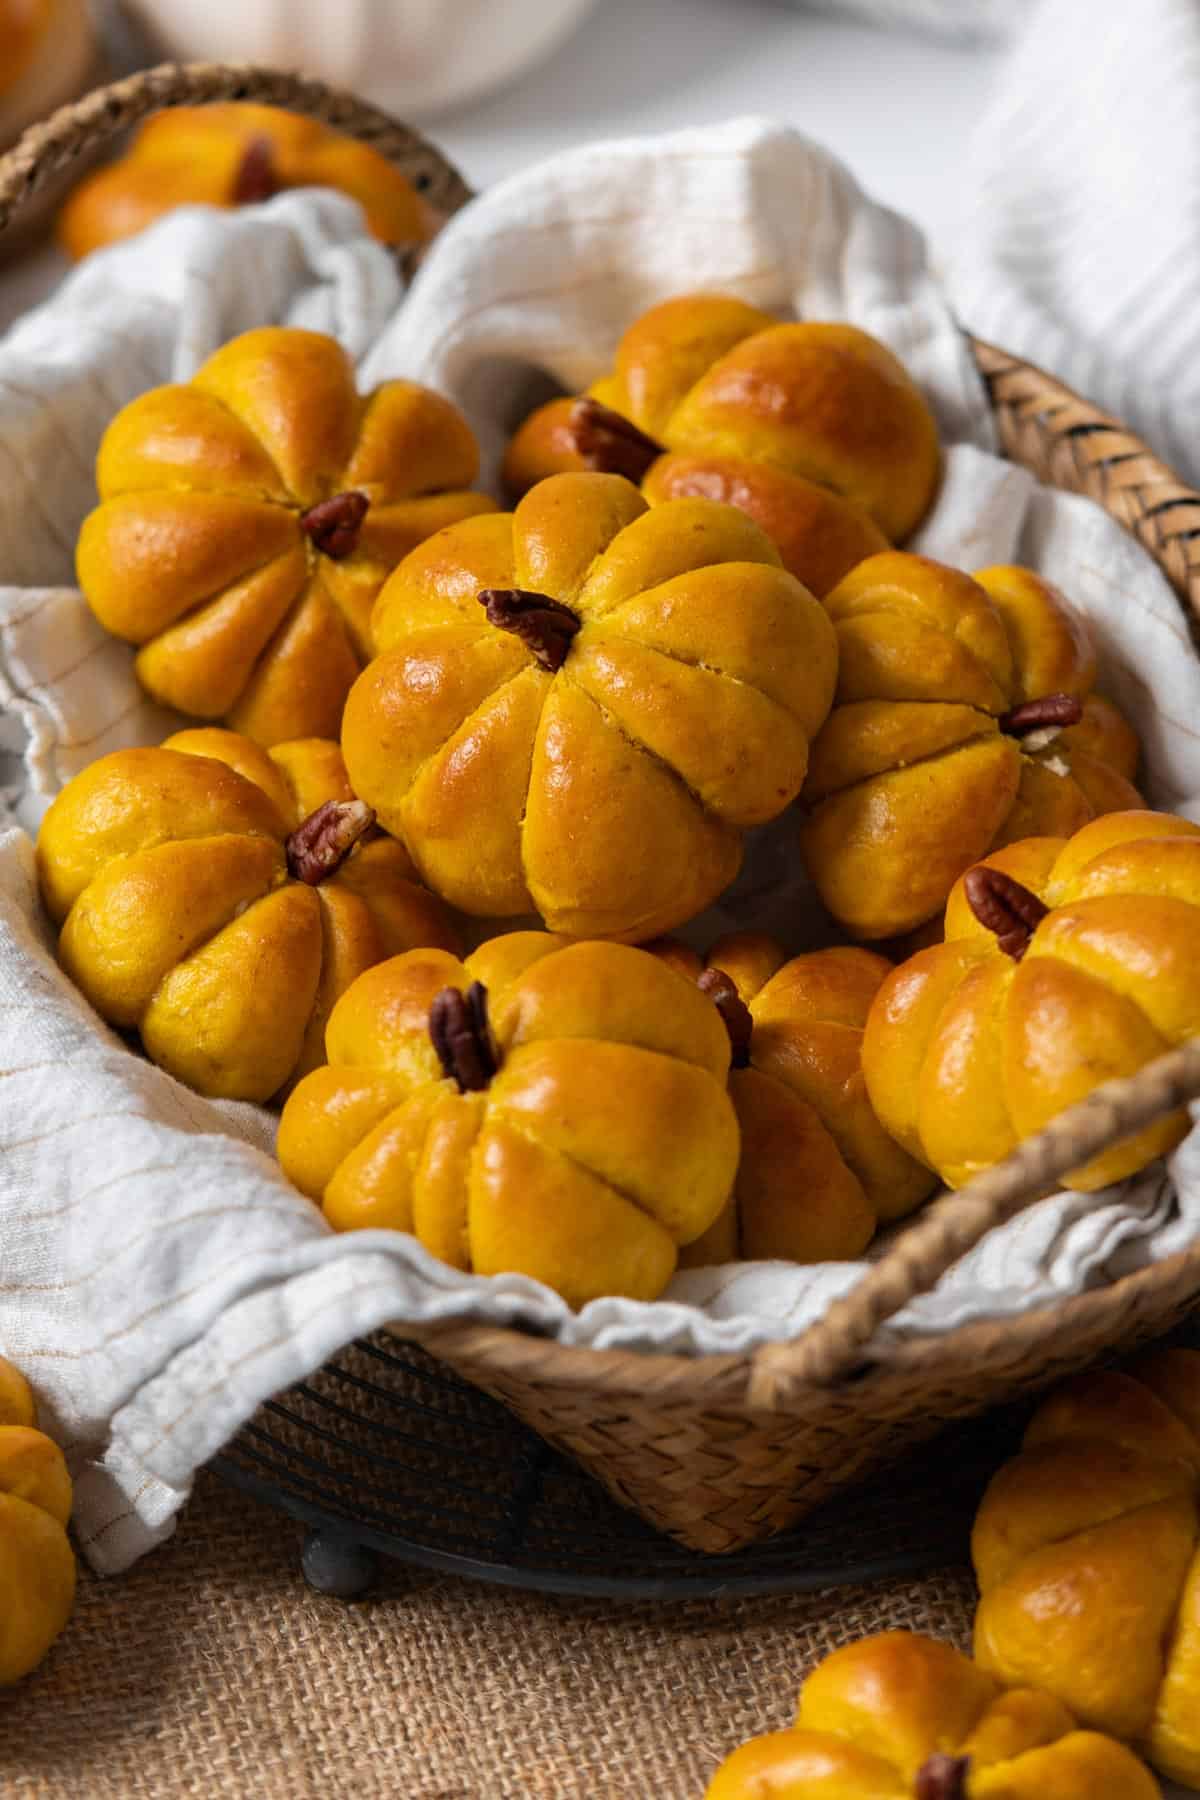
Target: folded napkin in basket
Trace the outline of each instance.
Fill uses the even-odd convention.
[[[400,373],[438,385],[468,410],[492,464],[539,367],[570,387],[600,373],[625,322],[650,302],[691,287],[723,287],[767,308],[853,320],[888,341],[926,387],[950,447],[943,493],[918,546],[969,567],[1017,557],[1057,580],[1090,612],[1102,640],[1107,688],[1142,730],[1156,803],[1194,809],[1200,800],[1200,675],[1176,601],[1150,560],[1092,504],[1049,494],[993,454],[988,408],[966,346],[927,268],[917,232],[864,197],[843,170],[798,135],[751,120],[716,130],[588,147],[502,185],[461,215],[439,239],[408,299],[349,203],[329,194],[288,195],[241,214],[182,213],[135,242],[92,258],[0,347],[0,570],[0,747],[7,751],[15,812],[0,836],[0,1343],[30,1374],[78,1479],[77,1528],[95,1566],[118,1571],[169,1532],[195,1471],[269,1395],[308,1373],[347,1339],[387,1322],[463,1317],[527,1322],[572,1344],[699,1352],[737,1350],[793,1335],[857,1278],[857,1266],[750,1265],[684,1274],[659,1304],[598,1301],[576,1315],[528,1279],[461,1277],[396,1233],[333,1237],[270,1160],[273,1119],[254,1108],[203,1101],[136,1056],[100,1023],[58,971],[36,896],[30,829],[53,791],[98,753],[158,739],[173,722],[139,696],[127,649],[105,639],[71,585],[74,532],[93,501],[92,460],[107,417],[143,387],[188,375],[218,342],[249,325],[277,320],[331,330],[361,359],[364,383]],[[978,1316],[1004,1316],[1168,1254],[1200,1230],[1200,1152],[1190,1139],[1163,1171],[1090,1201],[1060,1195],[993,1235],[890,1329],[933,1333]],[[771,921],[792,847],[787,823],[764,835],[733,898],[712,923]]]

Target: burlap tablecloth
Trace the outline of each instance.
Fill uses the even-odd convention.
[[[787,1722],[801,1673],[830,1648],[873,1630],[899,1625],[966,1642],[973,1591],[968,1573],[950,1569],[928,1580],[737,1603],[609,1604],[548,1599],[413,1573],[388,1563],[371,1598],[350,1605],[312,1593],[299,1575],[299,1527],[203,1475],[175,1539],[122,1578],[105,1581],[83,1572],[76,1618],[39,1672],[0,1698],[0,1792],[14,1800],[214,1800],[225,1795],[265,1800],[653,1800],[698,1800],[717,1761],[744,1736]]]

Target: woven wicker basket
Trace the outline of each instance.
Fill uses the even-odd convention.
[[[1102,1354],[1124,1349],[1175,1324],[1200,1296],[1200,1245],[1105,1287],[998,1324],[976,1323],[935,1339],[907,1341],[873,1359],[869,1346],[878,1328],[993,1228],[1050,1191],[1067,1171],[1162,1113],[1200,1095],[1199,1038],[1128,1079],[1101,1090],[993,1170],[929,1208],[855,1287],[797,1340],[746,1354],[690,1358],[565,1347],[517,1330],[461,1324],[426,1333],[426,1346],[586,1466],[617,1498],[695,1549],[725,1551],[782,1528],[867,1470],[935,1432],[943,1423],[1051,1381]],[[1169,578],[1194,629],[1200,620],[1200,499],[1121,425],[1036,368],[983,343],[972,342],[1005,453],[1052,486],[1091,496],[1142,542]],[[370,143],[408,175],[433,207],[448,214],[470,198],[468,187],[434,147],[378,110],[315,82],[269,70],[192,65],[153,69],[97,91],[31,130],[0,164],[0,232],[48,179],[162,106],[242,99],[288,105]]]

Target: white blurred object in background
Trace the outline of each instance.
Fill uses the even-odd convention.
[[[259,63],[315,76],[407,117],[423,117],[476,98],[514,78],[558,47],[591,8],[595,0],[332,0],[150,0],[127,0],[127,9],[158,53],[175,58]]]

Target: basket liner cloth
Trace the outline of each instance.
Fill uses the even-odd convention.
[[[308,1374],[346,1340],[384,1324],[464,1318],[523,1324],[572,1344],[698,1353],[737,1350],[793,1335],[856,1279],[860,1265],[740,1265],[683,1274],[658,1304],[600,1300],[577,1314],[525,1277],[463,1277],[396,1232],[333,1236],[272,1162],[273,1116],[255,1107],[209,1102],[187,1091],[109,1032],[59,972],[36,892],[31,831],[52,793],[99,753],[157,739],[177,723],[139,694],[129,649],[106,638],[71,585],[73,537],[94,499],[92,461],[107,418],[147,385],[186,377],[221,340],[252,325],[274,320],[333,331],[360,361],[363,384],[400,374],[431,382],[466,407],[492,471],[506,432],[549,379],[574,388],[604,370],[623,325],[649,303],[692,287],[722,287],[781,314],[848,318],[887,340],[923,383],[949,445],[943,493],[916,546],[969,567],[1020,558],[1060,582],[1093,619],[1103,647],[1104,685],[1142,731],[1153,802],[1200,814],[1200,673],[1177,602],[1150,558],[1091,502],[1052,494],[994,455],[987,400],[913,228],[864,197],[841,167],[797,134],[748,119],[705,131],[588,147],[508,181],[461,213],[438,239],[408,297],[352,205],[334,194],[289,194],[236,214],[183,211],[134,241],[94,256],[0,345],[0,728],[11,807],[0,833],[0,1348],[27,1371],[77,1478],[77,1529],[91,1562],[115,1572],[169,1533],[197,1468],[273,1393]],[[1078,1291],[1178,1250],[1200,1230],[1200,1132],[1170,1162],[1100,1197],[1054,1196],[995,1233],[881,1335],[939,1331]],[[784,929],[792,950],[821,941],[798,872],[792,823],[757,833],[737,887],[694,933],[697,943],[735,923]]]
[[[972,329],[1009,352],[1032,359],[1137,432],[1190,483],[1200,484],[1200,216],[1191,184],[1200,159],[1200,8],[1191,0],[1041,0],[1016,20],[1012,48],[998,63],[993,91],[965,150],[954,227],[942,247],[952,301]]]

